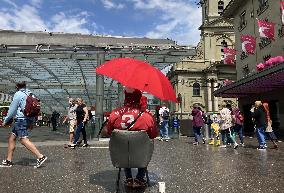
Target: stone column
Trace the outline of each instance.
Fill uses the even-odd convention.
[[[207,104],[207,108],[208,112],[211,112],[212,110],[212,87],[211,89],[212,85],[210,80],[208,83],[207,81],[207,100],[208,100]]]
[[[218,104],[218,97],[213,96],[214,106],[214,112],[218,112],[219,111]],[[214,84],[214,91],[218,89],[217,86],[218,88],[218,83],[216,82],[214,82],[213,86]]]
[[[99,74],[96,74],[96,110],[96,115],[95,113],[96,121],[96,127],[97,131],[100,129],[103,122],[103,112],[104,88],[104,76]],[[97,56],[97,64],[98,66],[104,63],[105,61],[105,54],[103,53],[98,53]]]

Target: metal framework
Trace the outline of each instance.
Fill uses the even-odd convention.
[[[142,38],[129,38],[97,36],[88,36],[77,34],[52,34],[53,37],[45,38],[52,35],[41,32],[33,33],[9,31],[0,31],[1,38],[0,39],[0,65],[1,69],[0,74],[0,92],[11,94],[15,93],[15,83],[19,81],[27,81],[29,87],[42,101],[43,110],[49,113],[55,110],[60,112],[65,111],[68,96],[73,98],[82,97],[89,106],[97,99],[96,77],[95,68],[99,65],[98,58],[101,57],[105,61],[119,57],[129,57],[144,60],[161,70],[166,67],[181,60],[182,58],[195,55],[195,47],[178,46],[173,40],[166,40]],[[106,77],[103,77],[103,97],[106,97],[108,104],[118,100],[119,96],[117,83]],[[111,108],[111,105],[105,105],[104,110]],[[6,34],[6,38],[2,37]],[[88,39],[89,43],[85,43]]]

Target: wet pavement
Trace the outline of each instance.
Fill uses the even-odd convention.
[[[134,190],[126,189],[123,185],[120,192],[136,192],[155,193],[159,192],[158,182],[165,182],[167,193],[195,193],[203,192],[207,193],[232,192],[284,192],[284,144],[280,142],[280,148],[276,150],[268,148],[265,152],[256,150],[256,139],[246,139],[246,146],[235,150],[231,147],[222,149],[222,148],[205,145],[194,146],[188,142],[193,138],[182,137],[168,142],[155,141],[155,150],[151,161],[148,168],[151,182],[151,187],[144,190]],[[34,169],[35,159],[27,150],[20,145],[16,149],[13,160],[15,164],[12,168],[0,168],[0,193],[28,192],[47,193],[59,192],[66,193],[72,192],[80,193],[93,192],[100,193],[115,192],[115,182],[117,174],[117,169],[113,168],[110,159],[108,148],[108,142],[91,141],[91,147],[87,148],[68,149],[63,147],[67,136],[46,131],[42,141],[40,135],[43,131],[34,131],[32,138],[39,146],[40,151],[47,155],[48,159],[42,168]],[[0,159],[4,159],[6,154],[6,148],[7,144],[1,142],[0,151]],[[46,136],[48,133],[56,137]],[[2,127],[0,133],[3,134]],[[273,146],[269,142],[268,146]],[[3,135],[0,139],[2,141]]]

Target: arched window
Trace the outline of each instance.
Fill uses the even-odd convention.
[[[223,13],[224,9],[224,1],[220,0],[218,3],[218,14],[222,15],[221,14]]]
[[[193,86],[193,96],[200,96],[200,84],[198,83],[194,83]]]

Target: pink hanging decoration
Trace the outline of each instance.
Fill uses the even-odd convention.
[[[282,23],[284,26],[284,2],[280,2],[280,4],[282,12]]]
[[[256,66],[258,71],[262,71],[265,67],[266,66],[262,63],[261,63]]]
[[[224,48],[224,53],[225,55],[224,60],[224,64],[233,64],[235,62],[236,54],[236,50],[229,48]]]
[[[242,47],[242,51],[249,54],[254,54],[255,52],[256,44],[256,40],[253,36],[249,35],[241,35]]]
[[[258,20],[259,29],[260,37],[265,38],[271,39],[274,40],[275,28],[275,24],[271,22],[267,22],[262,20]]]

